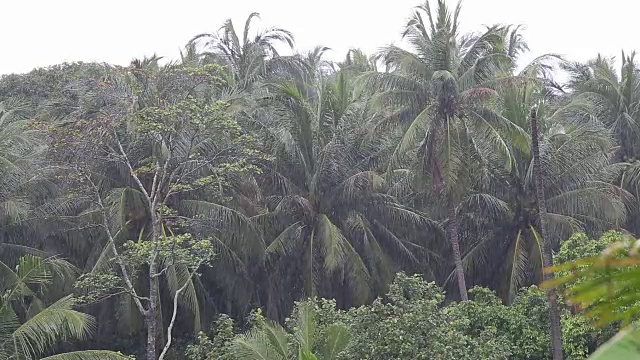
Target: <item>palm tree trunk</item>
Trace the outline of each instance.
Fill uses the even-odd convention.
[[[449,200],[448,203],[448,216],[449,218],[448,235],[452,248],[455,266],[455,270],[460,296],[462,301],[468,300],[468,296],[464,271],[459,244],[457,216],[456,217],[455,205],[453,201]]]
[[[544,191],[544,184],[540,158],[536,110],[532,108],[531,115],[531,126],[532,148],[534,164],[534,173],[536,193],[536,201],[538,206],[538,210],[540,227],[540,241],[542,249],[542,261],[545,268],[553,265],[553,259],[552,250],[547,238],[546,227],[546,217],[547,213],[545,196]],[[562,334],[558,304],[557,295],[554,289],[550,288],[546,290],[549,306],[552,356],[553,360],[560,360],[563,358],[562,349]],[[548,272],[544,272],[544,280],[549,280],[553,278],[553,274]]]
[[[455,207],[455,203],[449,194],[447,197],[447,207],[449,223],[447,230],[447,235],[451,244],[454,259],[455,269],[454,269],[457,280],[461,300],[464,301],[468,300],[468,296],[464,271],[462,263],[459,241],[459,231]],[[440,129],[437,125],[433,130],[433,134],[430,143],[426,145],[425,152],[430,155],[429,163],[432,173],[432,192],[437,195],[441,192],[444,187],[443,181],[440,169],[440,163],[437,154],[435,153],[436,145],[440,143]],[[446,123],[447,117],[445,113],[443,123]]]

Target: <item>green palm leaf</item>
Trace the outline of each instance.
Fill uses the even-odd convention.
[[[324,360],[333,360],[337,359],[340,353],[345,350],[349,343],[351,338],[350,334],[347,327],[343,325],[339,324],[333,324],[326,330],[327,334],[327,340],[324,347],[322,358]]]
[[[11,347],[17,356],[23,356],[29,358],[37,358],[54,347],[60,339],[65,338],[84,340],[95,331],[95,321],[91,316],[71,309],[74,301],[70,295],[59,300],[31,318],[21,325],[12,333],[9,341],[2,344],[3,348]]]
[[[116,352],[109,351],[103,350],[86,350],[84,351],[78,351],[65,353],[51,356],[40,359],[42,360],[130,360],[131,358]]]
[[[640,344],[638,340],[640,333],[635,326],[631,326],[622,330],[615,336],[597,349],[594,353],[590,355],[588,359],[593,360],[635,360],[640,359]]]

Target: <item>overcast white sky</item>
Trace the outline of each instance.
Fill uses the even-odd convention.
[[[296,0],[105,0],[2,0],[2,17],[0,24],[0,74],[29,71],[33,68],[69,61],[104,61],[125,66],[133,58],[155,53],[176,59],[179,50],[193,35],[218,29],[225,19],[232,18],[239,33],[248,14],[255,11],[262,15],[258,27],[277,26],[294,32],[298,50],[308,50],[317,45],[324,45],[333,49],[332,59],[342,58],[349,48],[358,47],[368,52],[374,52],[379,46],[399,41],[402,28],[413,7],[425,0]],[[629,51],[640,48],[640,41],[635,20],[640,6],[633,0],[582,1],[578,0],[465,0],[463,4],[460,22],[464,30],[478,29],[483,25],[498,23],[526,24],[525,36],[532,50],[527,59],[548,52],[559,53],[576,60],[585,60],[594,56],[599,51],[605,54],[619,56],[622,49]],[[452,7],[457,1],[449,1]]]

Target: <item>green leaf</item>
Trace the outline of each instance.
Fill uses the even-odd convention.
[[[59,300],[28,320],[17,328],[11,335],[11,339],[1,346],[4,348],[12,347],[16,356],[20,358],[32,356],[38,358],[44,353],[52,348],[62,339],[71,339],[84,340],[95,331],[95,320],[89,315],[73,310],[72,311],[73,299],[70,295]]]
[[[588,359],[593,360],[640,360],[640,331],[634,324],[622,330],[615,336],[597,349]]]
[[[341,324],[333,324],[326,330],[328,337],[323,353],[323,360],[335,360],[341,352],[345,350],[348,345],[351,338],[350,334],[347,327]]]
[[[116,352],[103,350],[87,350],[81,351],[69,352],[61,354],[51,356],[40,359],[42,360],[131,360],[131,357],[126,356],[122,354]]]

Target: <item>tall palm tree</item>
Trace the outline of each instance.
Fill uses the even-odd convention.
[[[530,117],[531,128],[533,167],[534,185],[538,210],[538,219],[540,231],[540,238],[539,242],[541,246],[542,258],[542,264],[545,268],[553,265],[553,258],[551,245],[549,241],[546,223],[546,219],[548,215],[544,187],[544,175],[541,164],[539,141],[539,136],[536,110],[532,109]],[[551,341],[552,359],[559,360],[563,359],[562,348],[562,332],[560,322],[560,313],[557,295],[553,289],[547,290],[547,296],[549,303],[549,310],[551,334]],[[545,273],[545,280],[553,279],[552,275]]]
[[[416,266],[418,262],[415,253],[426,250],[404,236],[408,229],[433,230],[429,236],[437,236],[429,220],[422,215],[403,206],[385,192],[386,184],[379,167],[384,163],[384,139],[371,137],[365,126],[377,116],[355,93],[351,82],[341,73],[324,76],[309,66],[309,71],[269,85],[269,94],[261,101],[265,106],[255,115],[266,131],[265,140],[274,159],[263,166],[263,174],[257,178],[262,190],[260,198],[266,211],[254,217],[265,233],[267,244],[267,264],[273,272],[273,284],[277,290],[269,292],[276,297],[269,303],[282,303],[284,308],[275,309],[269,306],[269,315],[275,317],[288,313],[292,300],[303,294],[307,296],[335,296],[341,305],[360,303],[369,298],[371,288],[377,293],[385,288],[398,265]]]
[[[195,36],[190,42],[205,40],[202,50],[202,54],[211,58],[216,62],[220,62],[227,67],[231,76],[228,80],[231,85],[243,89],[250,89],[252,84],[262,78],[267,72],[267,66],[270,59],[280,56],[276,47],[281,44],[285,44],[292,48],[294,43],[294,37],[289,31],[278,28],[269,28],[258,32],[252,39],[250,34],[253,21],[259,17],[259,13],[251,13],[246,20],[240,37],[231,19],[226,20],[217,33],[208,33]]]
[[[621,226],[626,216],[626,208],[631,200],[631,195],[612,184],[620,174],[623,166],[611,161],[615,147],[611,134],[592,114],[582,101],[558,101],[544,96],[542,81],[523,73],[520,78],[502,85],[498,92],[494,114],[503,118],[525,133],[524,138],[505,135],[513,158],[513,166],[508,170],[498,164],[489,164],[486,183],[475,190],[496,200],[495,211],[486,214],[481,219],[473,218],[466,220],[464,233],[471,233],[475,238],[470,240],[463,261],[477,283],[490,286],[497,289],[505,301],[510,302],[519,287],[541,281],[542,257],[539,235],[538,203],[535,191],[533,171],[529,109],[536,105],[542,170],[544,174],[547,211],[545,218],[547,226],[546,242],[554,249],[575,231],[600,231]]]
[[[600,55],[586,63],[569,63],[563,66],[570,76],[567,86],[574,96],[590,103],[599,119],[609,127],[620,144],[620,149],[616,156],[618,160],[633,162],[640,156],[640,146],[636,140],[636,135],[640,133],[640,78],[634,52],[627,56],[623,51],[621,72],[617,74],[613,58],[607,58]]]
[[[616,70],[613,58],[609,58],[599,55],[594,59],[584,63],[571,63],[564,66],[570,76],[567,86],[572,91],[571,96],[589,105],[594,113],[611,131],[617,141],[619,148],[615,155],[615,159],[626,164],[624,174],[615,181],[639,199],[640,195],[639,177],[640,173],[640,145],[637,140],[640,129],[640,80],[638,66],[635,60],[635,51],[628,55],[623,52],[620,73]],[[638,215],[640,210],[637,201],[631,208],[632,213],[628,216],[626,227],[635,233],[639,231]]]
[[[17,256],[25,251],[33,251],[32,247],[49,250],[55,254],[61,249],[60,244],[46,244],[41,241],[50,229],[38,214],[38,207],[49,198],[59,194],[59,189],[48,179],[51,174],[40,166],[47,150],[44,131],[32,119],[34,111],[19,101],[7,100],[0,103],[0,229],[0,246],[9,257]]]
[[[509,301],[518,287],[542,280],[542,268],[552,265],[552,253],[559,243],[574,232],[583,230],[602,231],[615,226],[626,217],[626,204],[630,199],[630,195],[611,183],[619,177],[622,166],[611,162],[615,148],[610,133],[590,112],[582,101],[559,101],[546,97],[541,81],[524,76],[500,87],[496,114],[512,122],[514,127],[530,129],[531,144],[508,137],[515,164],[508,172],[501,167],[490,169],[490,180],[483,190],[499,201],[501,210],[482,218],[483,229],[471,228],[478,238],[464,257],[465,264],[476,264],[481,283],[491,283],[502,292],[505,300]],[[548,293],[551,325],[552,353],[555,359],[562,359],[561,332],[557,296],[552,289]],[[534,104],[538,105],[535,112],[528,112]]]
[[[451,14],[444,1],[439,1],[434,15],[428,1],[414,12],[405,29],[404,36],[412,46],[413,53],[394,46],[384,49],[380,56],[392,71],[384,73],[376,73],[366,77],[366,83],[379,92],[377,96],[383,105],[396,107],[391,119],[401,123],[408,123],[391,159],[389,170],[395,169],[408,152],[417,156],[415,174],[421,183],[430,185],[430,197],[441,205],[439,217],[445,219],[460,297],[465,301],[468,297],[461,252],[458,206],[467,195],[465,190],[474,180],[472,168],[487,161],[488,157],[499,157],[508,168],[512,162],[510,151],[500,130],[518,131],[500,117],[487,116],[488,108],[483,106],[483,101],[495,92],[492,90],[501,75],[513,65],[514,57],[519,48],[504,39],[506,34],[511,34],[508,29],[500,27],[489,27],[484,33],[459,35],[458,19],[460,4]]]

